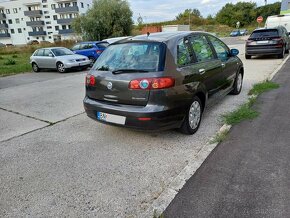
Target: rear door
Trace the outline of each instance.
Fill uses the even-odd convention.
[[[233,85],[236,75],[238,67],[237,60],[237,58],[230,55],[230,50],[227,45],[220,40],[213,36],[209,35],[208,34],[208,38],[213,47],[218,58],[221,62],[222,70],[222,76],[225,78],[224,83],[222,87],[219,88],[223,89],[226,92],[233,87]]]
[[[221,61],[217,59],[214,52],[205,35],[201,34],[194,34],[189,38],[190,44],[190,48],[193,52],[197,63],[193,65],[192,68],[193,73],[198,75],[199,81],[205,85],[208,93],[209,97],[213,96],[214,94],[218,95],[220,88],[224,83],[225,78],[222,72],[222,68]]]
[[[37,64],[39,68],[45,68],[45,60],[44,53],[44,49],[39,49],[35,55],[34,58],[35,59]]]
[[[102,101],[121,104],[145,106],[149,100],[150,90],[146,88],[136,90],[129,87],[131,81],[143,79],[146,86],[146,78],[158,77],[158,76],[163,75],[164,61],[163,56],[165,56],[165,44],[157,42],[132,42],[130,43],[118,44],[109,46],[104,52],[104,53],[97,61],[90,73],[95,76],[95,85],[92,87],[87,87],[86,92],[88,97],[94,99]]]

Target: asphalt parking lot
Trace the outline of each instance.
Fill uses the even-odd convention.
[[[244,88],[240,96],[228,96],[217,105],[210,108],[206,111],[199,131],[194,136],[186,136],[174,131],[147,133],[116,127],[102,125],[88,118],[84,113],[82,102],[84,95],[84,84],[85,72],[77,73],[59,74],[55,72],[49,73],[44,72],[19,75],[0,79],[0,197],[0,217],[17,217],[27,216],[36,217],[56,217],[65,216],[82,217],[86,216],[107,217],[135,217],[145,212],[154,201],[189,162],[195,159],[196,155],[209,141],[222,125],[220,116],[225,113],[234,109],[247,100],[247,94],[252,85],[265,79],[281,64],[283,60],[274,58],[257,58],[250,60],[244,60],[244,45],[238,42],[229,46],[240,49],[240,56],[245,66]]]

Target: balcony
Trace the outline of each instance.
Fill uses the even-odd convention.
[[[0,38],[5,38],[10,37],[10,34],[8,33],[0,33]]]
[[[73,29],[62,29],[64,30],[59,30],[59,34],[63,34],[62,35],[66,34],[70,34],[74,33]]]
[[[26,22],[26,25],[29,26],[44,26],[44,21],[30,21]]]
[[[8,29],[8,24],[0,24],[0,29]]]
[[[79,12],[79,10],[78,6],[71,6],[69,7],[55,8],[55,12],[58,13],[72,13]]]
[[[0,20],[5,20],[6,19],[6,15],[4,13],[0,13]]]
[[[34,31],[32,32],[28,32],[29,36],[40,36],[47,35],[46,32],[47,31]]]
[[[72,23],[73,19],[74,18],[68,18],[64,19],[59,19],[57,20],[57,24],[68,24]]]
[[[42,10],[34,10],[32,11],[24,11],[24,15],[26,16],[33,17],[37,17],[42,16],[43,13]]]

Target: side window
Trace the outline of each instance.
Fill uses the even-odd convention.
[[[191,59],[188,47],[185,43],[183,38],[182,40],[179,41],[177,47],[177,65],[180,66],[185,66],[191,63]]]
[[[94,46],[93,44],[87,44],[86,49],[90,49],[95,47]]]
[[[80,48],[80,44],[78,44],[72,47],[72,49],[73,51],[81,49]]]
[[[50,50],[46,49],[45,48],[43,56],[49,56],[50,53],[52,56],[52,52]]]
[[[216,38],[212,36],[208,36],[208,37],[214,48],[216,52],[219,59],[223,61],[226,61],[228,59],[229,55],[230,52],[228,48],[223,42]]]
[[[43,56],[44,50],[43,49],[39,49],[35,54],[34,56]]]
[[[201,35],[193,35],[190,39],[190,43],[195,54],[198,62],[207,61],[213,59],[214,59],[214,55],[212,50],[205,36]]]

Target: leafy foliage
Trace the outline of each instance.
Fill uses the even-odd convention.
[[[75,31],[83,36],[86,40],[99,40],[110,37],[114,37],[130,35],[133,25],[132,15],[133,15],[128,3],[127,0],[95,0],[91,9],[89,9],[87,13],[75,19],[72,25]]]

